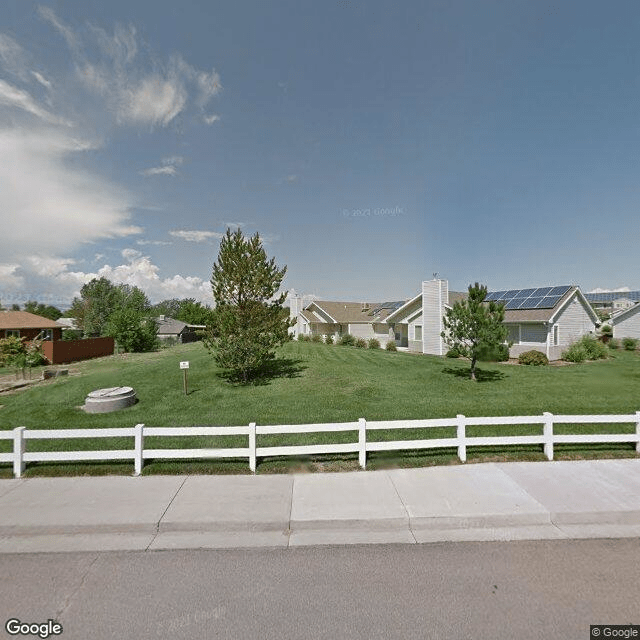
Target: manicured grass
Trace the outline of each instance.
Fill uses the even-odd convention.
[[[369,420],[417,419],[456,416],[540,415],[543,411],[568,414],[633,413],[640,408],[640,358],[636,352],[615,351],[609,360],[558,367],[528,367],[503,364],[481,364],[478,384],[469,380],[467,361],[322,344],[292,342],[279,349],[279,373],[249,387],[228,384],[201,343],[182,345],[151,354],[127,354],[71,365],[69,378],[59,378],[27,390],[0,397],[0,428],[9,429],[23,425],[29,428],[78,428],[131,426],[141,422],[149,426],[231,425],[348,422],[363,417]],[[136,406],[114,414],[88,415],[79,408],[90,390],[114,386],[133,386],[140,401]],[[247,461],[146,462],[145,473],[247,472]],[[370,454],[370,468],[400,464],[407,466],[455,462],[453,451]],[[263,460],[259,466],[261,472],[280,471],[289,468],[358,468],[355,454],[298,461]],[[152,448],[246,446],[245,437],[210,438],[187,437],[183,438],[145,438],[145,446]],[[132,463],[30,465],[26,473],[114,473],[131,472]],[[131,438],[64,441],[35,441],[32,450],[132,448]],[[357,438],[355,432],[259,437],[258,445],[334,442],[354,442]],[[486,448],[469,450],[469,459],[543,458],[540,446],[515,449]],[[635,455],[632,445],[610,445],[588,447],[556,447],[557,457],[591,455]],[[371,439],[404,439],[454,436],[454,429],[370,433]],[[468,427],[468,435],[498,435],[540,433],[540,425],[502,427]],[[579,433],[634,430],[620,425],[560,425],[556,432]],[[184,395],[179,361],[190,360],[189,395]],[[9,451],[10,442],[0,440],[0,450]],[[10,475],[9,465],[1,465],[0,474]]]

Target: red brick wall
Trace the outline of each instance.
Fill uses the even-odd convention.
[[[48,359],[51,364],[57,364],[66,363],[110,355],[114,354],[114,339],[110,337],[94,338],[65,341],[61,340],[47,341],[43,342],[43,354]]]

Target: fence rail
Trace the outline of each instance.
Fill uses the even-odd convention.
[[[634,414],[592,415],[554,415],[548,412],[535,416],[469,417],[460,414],[453,418],[418,420],[374,421],[368,422],[363,418],[353,422],[341,423],[289,425],[255,425],[224,427],[152,427],[139,424],[132,428],[66,429],[59,430],[18,427],[10,431],[0,431],[0,440],[13,440],[13,452],[0,454],[0,463],[12,463],[15,478],[22,477],[27,462],[115,460],[134,460],[134,475],[141,474],[145,459],[184,459],[247,458],[250,470],[255,473],[257,458],[268,456],[309,455],[340,453],[358,453],[360,467],[366,468],[367,452],[381,451],[456,448],[458,457],[463,462],[467,461],[467,447],[484,446],[541,445],[548,460],[553,460],[554,444],[635,443],[636,452],[640,454],[640,410]],[[27,441],[45,439],[108,438],[114,437],[134,437],[134,449],[86,451],[27,451]],[[233,436],[247,436],[247,446],[238,448],[152,448],[144,448],[145,437]],[[336,444],[257,446],[257,436],[351,431],[359,433],[357,442]],[[367,441],[367,432],[383,430],[443,428],[456,428],[456,437],[409,440]],[[635,424],[635,433],[581,434],[554,434],[554,424],[603,424]],[[505,425],[542,425],[542,433],[537,435],[469,436],[466,432],[467,426],[501,426]]]

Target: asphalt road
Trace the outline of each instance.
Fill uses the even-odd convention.
[[[34,638],[39,636],[10,636],[5,629],[6,619],[43,623],[54,617],[63,625],[62,640],[172,638],[287,639],[320,638],[327,640],[350,638],[527,639],[589,639],[589,624],[640,624],[640,539],[620,539],[356,546],[139,552],[24,554],[0,555],[0,614],[3,637]]]

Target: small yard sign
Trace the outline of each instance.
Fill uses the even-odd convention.
[[[180,369],[183,370],[184,375],[183,379],[184,392],[186,396],[188,394],[187,379],[187,371],[189,368],[189,361],[181,361],[180,364]]]

